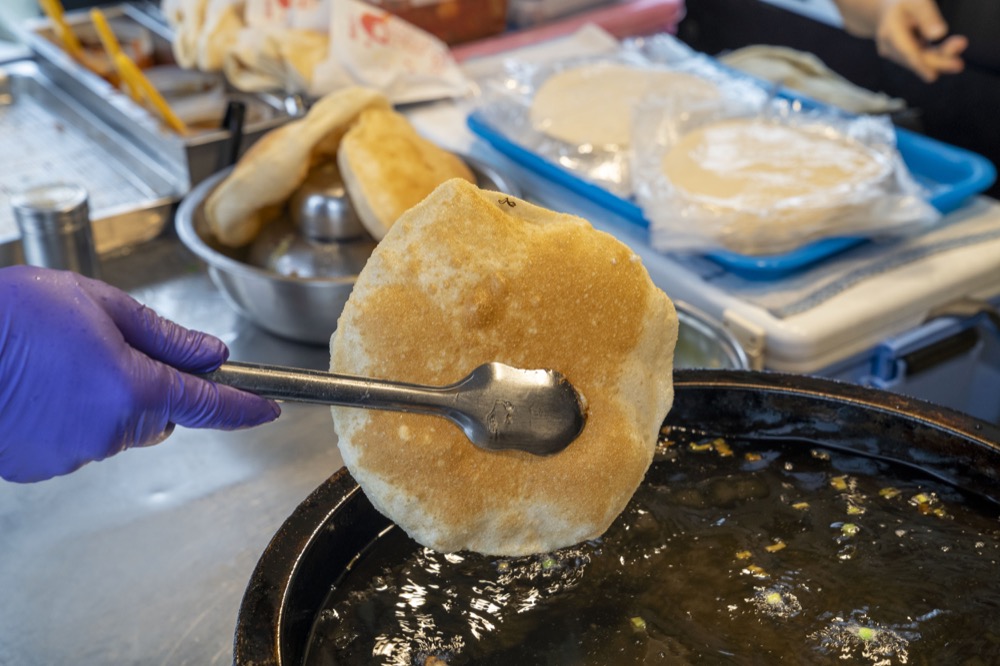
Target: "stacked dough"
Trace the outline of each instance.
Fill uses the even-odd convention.
[[[759,118],[738,118],[709,123],[684,135],[662,156],[663,173],[678,195],[678,208],[685,207],[690,219],[702,219],[713,222],[715,239],[726,248],[749,254],[782,251],[794,248],[808,240],[836,234],[841,219],[851,219],[860,196],[871,192],[891,176],[891,164],[882,156],[859,143],[827,130],[805,128]]]
[[[335,407],[332,411],[343,459],[374,505],[420,543],[440,551],[472,550],[496,555],[524,555],[564,547],[602,534],[630,499],[651,462],[659,429],[672,402],[672,358],[679,323],[669,298],[653,284],[637,256],[624,245],[576,217],[549,211],[502,194],[483,191],[460,179],[452,179],[402,216],[381,242],[359,276],[331,341],[331,371],[431,385],[453,383],[484,362],[497,361],[521,368],[549,368],[561,371],[588,401],[588,421],[582,435],[563,452],[546,458],[518,451],[487,452],[472,445],[455,425],[433,416]]]
[[[599,149],[626,149],[631,143],[632,114],[636,105],[650,94],[671,96],[684,106],[717,100],[720,95],[718,88],[707,80],[686,73],[614,63],[593,63],[570,68],[559,72],[545,80],[533,97],[530,112],[531,123],[535,129],[561,141],[574,145],[589,145]]]

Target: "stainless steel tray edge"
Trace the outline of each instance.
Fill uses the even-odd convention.
[[[0,69],[6,103],[16,105],[19,99],[27,98],[43,107],[56,123],[65,126],[61,131],[57,126],[52,128],[56,136],[70,128],[81,138],[92,144],[115,161],[114,174],[134,192],[129,200],[108,206],[92,205],[91,214],[97,251],[103,254],[150,240],[160,235],[172,219],[176,205],[186,190],[184,182],[169,165],[154,158],[110,127],[88,108],[77,103],[73,97],[50,80],[34,61],[25,60],[5,64]],[[20,240],[15,229],[0,232],[0,266],[21,262]],[[52,152],[47,156],[12,154],[5,155],[9,169],[19,169],[19,160],[47,158],[58,164],[64,146],[54,137],[49,143]],[[9,129],[4,122],[9,117],[0,114],[0,134]],[[53,169],[53,179],[63,178],[57,169]],[[81,182],[89,191],[94,189],[93,183]]]
[[[55,42],[51,23],[46,19],[28,20],[22,25],[19,36],[29,48],[38,64],[53,81],[108,124],[143,147],[152,154],[165,159],[189,189],[219,169],[221,153],[230,139],[230,133],[223,129],[201,132],[184,138],[164,127],[156,117],[102,78],[74,60]],[[231,95],[268,109],[270,117],[246,124],[239,149],[240,154],[267,132],[293,119],[282,100],[275,95],[252,93],[239,93],[234,91]],[[141,19],[126,5],[113,5],[102,9],[109,20],[124,19],[134,22],[149,30],[157,42],[154,47],[159,50],[169,50],[171,38],[168,28],[153,20]],[[66,20],[72,26],[90,22],[88,12],[66,12]]]

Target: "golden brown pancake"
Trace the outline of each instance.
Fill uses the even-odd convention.
[[[206,201],[205,212],[210,229],[222,244],[233,247],[245,245],[254,239],[264,224],[275,218],[283,205],[305,179],[310,169],[321,161],[334,159],[344,133],[364,109],[375,107],[389,107],[389,102],[382,94],[372,89],[353,87],[334,92],[322,98],[312,106],[306,116],[269,132],[249,148],[230,174],[215,189]]]
[[[332,413],[344,462],[375,507],[423,545],[444,552],[467,550],[511,556],[545,552],[599,536],[625,507],[651,463],[658,432],[673,400],[672,367],[679,322],[670,299],[653,284],[638,257],[626,246],[577,217],[556,213],[500,193],[483,191],[461,179],[451,179],[402,216],[390,230],[361,272],[331,341],[331,371],[435,386],[455,382],[479,365],[493,360],[526,369],[549,368],[561,371],[588,401],[588,421],[580,437],[559,455],[540,457],[519,451],[488,452],[474,447],[456,425],[434,416],[334,407]]]
[[[378,241],[404,212],[419,202],[439,185],[450,178],[458,177],[474,183],[475,179],[467,165],[458,157],[421,136],[404,116],[388,108],[378,108],[363,112],[357,121],[345,135],[338,154],[338,162],[346,189],[362,222],[373,237]]]

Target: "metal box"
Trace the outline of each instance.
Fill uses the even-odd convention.
[[[158,117],[90,69],[84,66],[65,52],[48,20],[38,20],[25,23],[21,35],[41,68],[51,80],[107,124],[160,160],[188,190],[223,166],[231,147],[232,134],[220,125],[195,128],[185,137],[167,128]],[[287,122],[303,109],[297,97],[255,93],[242,93],[226,88],[226,98],[246,103],[246,120],[236,154],[239,154],[266,132]],[[152,38],[152,64],[174,65],[170,28],[152,16],[127,4],[102,9],[114,31],[142,27]],[[84,37],[94,29],[88,12],[66,12],[66,20],[78,35]],[[213,74],[220,82],[223,86],[222,74]]]
[[[171,171],[123,137],[54,83],[30,60],[5,64],[0,69],[0,151],[5,167],[0,174],[0,266],[20,262],[20,238],[8,195],[31,186],[61,181],[77,184],[87,189],[97,251],[103,253],[155,238],[172,218],[173,206],[183,194],[182,185]]]

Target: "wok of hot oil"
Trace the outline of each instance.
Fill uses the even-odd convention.
[[[310,666],[362,663],[432,666],[463,664],[750,664],[782,659],[795,663],[889,665],[920,663],[993,663],[1000,658],[1000,633],[993,622],[1000,608],[1000,578],[994,574],[1000,554],[1000,532],[995,511],[976,504],[955,489],[884,462],[798,443],[747,443],[695,439],[661,443],[657,460],[628,508],[601,539],[547,554],[522,558],[498,558],[469,553],[442,554],[420,547],[394,528],[332,592],[314,627],[306,661]]]

